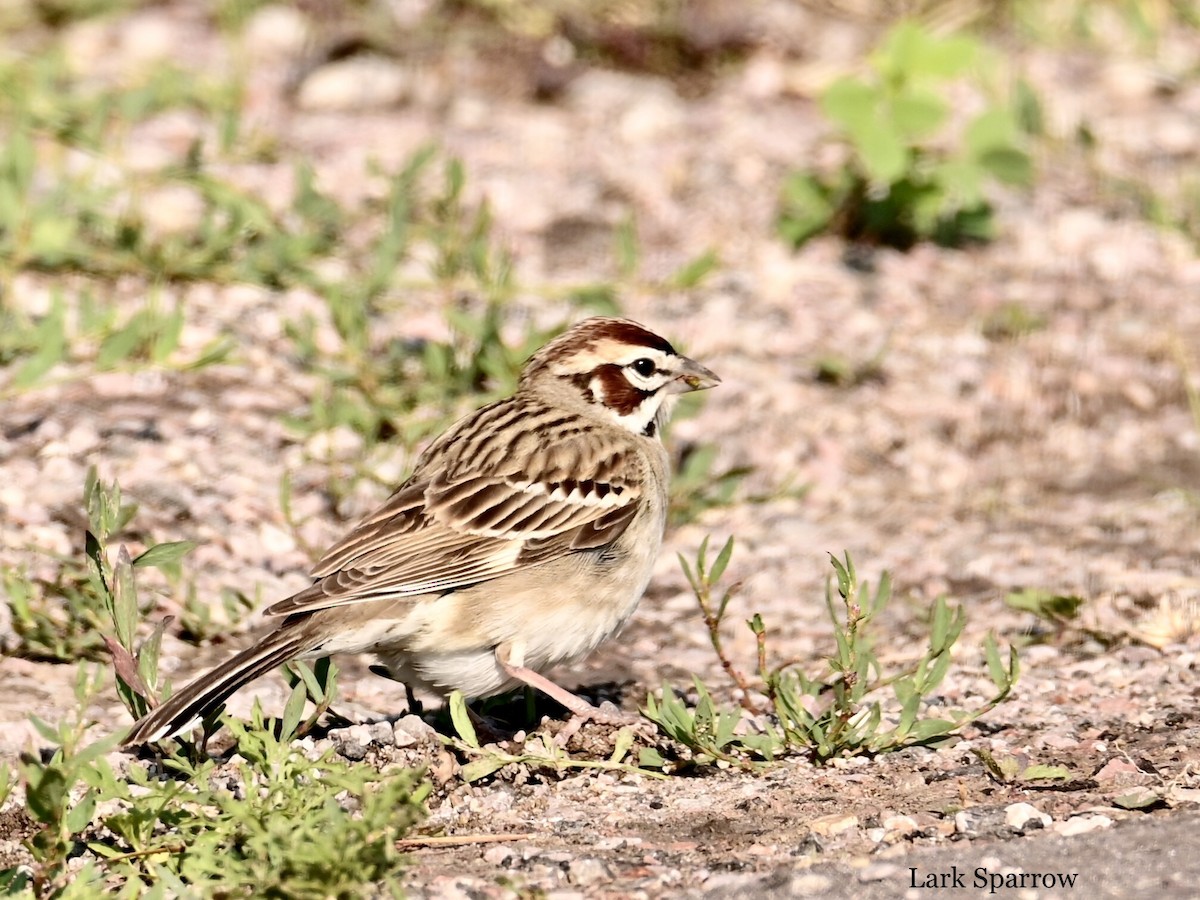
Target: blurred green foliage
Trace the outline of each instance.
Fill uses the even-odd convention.
[[[829,230],[852,240],[906,248],[923,239],[950,246],[993,237],[992,209],[984,191],[990,181],[1027,187],[1034,177],[1031,159],[1025,148],[1018,105],[991,99],[965,123],[960,134],[953,134],[955,91],[986,68],[988,52],[977,39],[964,35],[938,36],[907,20],[892,29],[871,57],[867,73],[839,78],[821,95],[821,107],[847,149],[846,165],[834,173],[798,170],[785,179],[778,225],[782,237],[795,247]]]

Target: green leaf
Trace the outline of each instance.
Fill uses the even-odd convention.
[[[165,363],[178,347],[184,324],[184,317],[181,309],[177,307],[158,323],[159,328],[154,337],[151,349],[151,359],[156,363],[161,364]]]
[[[55,293],[51,310],[40,322],[34,334],[34,340],[38,348],[33,356],[25,361],[14,377],[15,386],[22,388],[31,386],[56,365],[67,359],[68,351],[63,300],[60,294]]]
[[[983,112],[969,124],[964,133],[964,140],[971,155],[977,156],[990,149],[1015,147],[1018,139],[1017,127],[1012,115],[1007,109],[997,107]]]
[[[877,89],[853,78],[843,77],[828,87],[820,98],[820,106],[825,115],[852,133],[867,129],[877,123],[880,104],[880,95]]]
[[[720,258],[715,250],[710,249],[684,265],[671,277],[670,282],[674,287],[681,289],[689,289],[695,287],[708,275],[721,265]]]
[[[116,733],[107,736],[96,741],[77,751],[71,758],[71,764],[79,769],[91,768],[94,762],[116,749],[123,735]]]
[[[32,386],[56,365],[66,359],[66,346],[65,342],[54,344],[43,344],[41,349],[31,357],[26,360],[17,371],[13,381],[15,387],[24,388]]]
[[[280,730],[280,740],[289,741],[295,734],[302,720],[304,708],[308,693],[303,681],[298,681],[293,688],[283,711]]]
[[[1024,151],[1010,147],[997,147],[986,150],[978,156],[978,164],[999,180],[1009,184],[1022,186],[1029,185],[1033,179],[1033,166],[1031,158]]]
[[[946,650],[935,657],[932,665],[926,673],[923,685],[923,693],[927,694],[937,688],[945,678],[952,661],[949,645]],[[951,640],[951,645],[955,642]]]
[[[714,561],[708,576],[709,583],[714,583],[718,581],[725,570],[731,558],[734,547],[734,537],[731,536],[724,545]]]
[[[1004,602],[1012,608],[1030,612],[1039,617],[1054,621],[1074,618],[1085,601],[1081,596],[1055,594],[1046,590],[1028,589],[1008,594]]]
[[[1018,78],[1014,90],[1014,111],[1015,119],[1020,129],[1027,134],[1041,137],[1045,132],[1045,116],[1040,98],[1029,82],[1024,78]]]
[[[318,658],[313,665],[312,672],[317,685],[317,691],[310,695],[314,701],[320,703],[330,699],[336,688],[337,677],[339,670],[331,656]]]
[[[1025,780],[1068,780],[1072,778],[1072,773],[1066,767],[1043,765],[1030,765],[1021,772],[1021,778]]]
[[[1017,776],[1020,770],[1020,764],[1013,756],[1005,756],[998,759],[992,755],[990,751],[983,748],[972,748],[971,752],[982,761],[991,776],[999,782],[1007,783]]]
[[[1158,805],[1162,800],[1162,796],[1157,792],[1148,788],[1143,787],[1134,789],[1113,799],[1113,805],[1120,808],[1132,810],[1145,809]]]
[[[877,64],[885,75],[894,79],[920,79],[947,80],[961,75],[974,65],[979,54],[979,43],[966,36],[937,37],[913,21],[904,21],[891,30],[877,58]]]
[[[160,567],[176,563],[198,546],[198,542],[186,540],[184,541],[164,542],[149,548],[133,560],[133,567]]]
[[[933,223],[961,209],[981,203],[984,199],[984,180],[987,172],[975,159],[959,158],[944,161],[937,166],[932,175],[930,188],[922,196],[922,208],[917,217],[919,230],[926,234],[933,233]]]
[[[469,783],[482,779],[504,767],[511,760],[499,755],[491,755],[469,762],[461,767],[459,774],[462,779]]]
[[[946,641],[949,629],[950,617],[950,610],[944,598],[938,597],[934,603],[931,617],[930,634],[930,649],[937,654],[946,648]]]
[[[196,358],[186,363],[185,368],[191,370],[199,369],[225,361],[236,347],[235,341],[228,337],[218,337],[207,343]]]
[[[68,788],[65,774],[58,766],[49,766],[28,780],[26,795],[26,805],[38,821],[46,825],[53,826],[60,821]]]
[[[618,731],[614,740],[614,749],[608,761],[617,764],[621,763],[632,747],[635,739],[635,736],[632,729],[628,727],[623,727]]]
[[[136,589],[130,557],[126,546],[120,545],[117,563],[114,569],[110,612],[120,645],[132,652],[139,614]]]
[[[295,661],[285,666],[285,671],[290,673],[289,683],[295,683],[294,679],[298,679],[305,687],[308,698],[318,705],[326,704],[333,692],[336,682],[337,668],[330,657],[321,657],[315,661],[311,667],[305,662]]]
[[[22,193],[26,192],[31,185],[36,163],[36,152],[29,133],[25,128],[14,128],[6,137],[7,145],[3,160],[7,167],[11,183]]]
[[[869,179],[875,186],[887,186],[899,181],[912,164],[913,158],[912,152],[900,135],[883,122],[876,122],[857,130],[850,130],[854,140],[854,147]]]
[[[916,723],[909,732],[909,740],[913,742],[923,742],[935,737],[952,732],[959,724],[951,720],[939,719],[925,719]]]
[[[78,226],[74,219],[67,216],[48,216],[39,218],[33,223],[29,237],[29,248],[32,255],[45,265],[56,266],[62,264],[70,255],[71,247],[77,234]]]
[[[659,769],[665,769],[668,765],[668,761],[663,758],[656,748],[649,747],[644,747],[639,750],[638,761],[638,766],[642,768]]]
[[[95,790],[88,790],[80,800],[71,809],[67,814],[64,822],[69,834],[74,835],[81,833],[90,825],[96,809],[97,796]]]
[[[984,644],[985,654],[990,677],[997,689],[1002,690],[1008,686],[1008,674],[1004,667],[1000,657],[996,640],[994,633],[989,631],[985,637]]]
[[[158,681],[158,665],[161,648],[161,641],[166,628],[174,617],[167,616],[160,620],[150,635],[142,643],[136,654],[138,673],[144,684],[152,691],[157,691]]]
[[[144,342],[143,327],[144,319],[139,315],[135,315],[123,328],[111,334],[102,342],[96,358],[96,368],[101,369],[109,369],[133,356]]]
[[[699,593],[701,589],[699,582],[690,565],[682,553],[678,553],[677,557],[686,579],[693,593]]]
[[[794,247],[799,247],[812,238],[828,229],[836,212],[836,207],[831,198],[831,191],[816,175],[805,172],[794,172],[787,176],[783,184],[780,213],[777,226],[782,237]]]
[[[457,733],[464,742],[470,747],[478,749],[480,745],[468,712],[465,698],[461,691],[456,690],[451,693],[448,699],[448,704],[452,723]]]
[[[922,91],[915,91],[894,98],[890,105],[891,120],[901,133],[911,141],[918,141],[934,133],[945,120],[948,112],[946,104],[933,93]]]
[[[30,714],[29,717],[31,723],[42,738],[53,744],[58,745],[63,743],[63,737],[59,730],[55,728],[34,714]]]

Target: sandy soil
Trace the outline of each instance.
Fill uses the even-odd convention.
[[[1200,389],[1200,261],[1186,238],[1141,221],[1110,183],[1131,175],[1170,193],[1200,149],[1200,79],[1161,85],[1160,68],[1196,72],[1196,35],[1168,35],[1156,64],[1137,54],[1027,48],[1019,60],[1044,101],[1056,144],[1042,152],[1037,190],[998,197],[999,239],[971,250],[867,251],[848,266],[841,242],[824,238],[793,254],[772,232],[778,182],[789,167],[830,156],[811,86],[869,42],[872,28],[780,2],[755,5],[756,38],[745,59],[700,83],[584,67],[548,100],[535,99],[534,65],[448,51],[381,60],[410,86],[393,105],[349,109],[285,93],[303,45],[256,19],[246,115],[281,148],[282,161],[237,164],[228,175],[273,197],[289,190],[291,159],[304,158],[349,201],[372,190],[365,161],[393,168],[430,140],[463,159],[472,198],[486,197],[526,292],[513,304],[510,331],[563,315],[540,287],[614,276],[613,231],[632,212],[643,244],[643,278],[619,297],[623,311],[674,337],[725,379],[699,414],[674,428],[675,447],[710,441],[720,448],[715,468],[752,467],[734,502],[673,530],[646,601],[628,632],[563,681],[611,686],[630,710],[663,680],[697,674],[732,697],[675,560],[709,534],[739,541],[729,577],[745,582],[728,633],[732,652],[750,666],[753,639],[739,623],[756,611],[769,623],[776,658],[800,658],[815,672],[832,647],[821,600],[829,553],[849,549],[866,577],[892,572],[897,595],[882,624],[880,655],[898,662],[921,653],[921,615],[939,594],[967,607],[970,621],[939,702],[971,704],[988,693],[979,644],[988,629],[1024,647],[1017,695],[946,747],[843,760],[824,768],[791,758],[756,774],[725,771],[664,781],[604,773],[556,777],[515,766],[474,787],[450,778],[432,801],[429,828],[463,843],[412,848],[414,896],[661,896],[904,896],[911,871],[1079,872],[1078,888],[1033,888],[1024,897],[1097,896],[1187,895],[1185,861],[1198,855],[1193,809],[1200,800],[1200,714],[1196,713],[1200,586],[1200,436],[1184,388]],[[322,305],[304,292],[166,285],[159,290],[186,303],[191,343],[225,332],[239,341],[233,360],[211,370],[66,377],[7,398],[0,437],[0,562],[47,576],[57,564],[47,553],[81,554],[83,473],[94,464],[141,505],[130,541],[198,540],[187,569],[204,597],[230,585],[268,601],[303,586],[310,555],[386,494],[386,486],[362,479],[340,497],[327,486],[350,472],[359,449],[352,434],[300,439],[284,423],[314,387],[283,340],[282,321]],[[25,715],[56,719],[72,707],[73,668],[0,657],[0,757],[40,744]],[[173,52],[202,70],[231,52],[194,8],[167,4],[73,36],[80,51],[142,36],[141,53]],[[351,665],[343,682],[344,707],[372,723],[403,713],[403,689]],[[179,154],[203,123],[173,112],[130,133],[127,164]],[[1084,598],[1080,620],[1057,633],[1005,605],[1006,594],[1027,587]],[[441,335],[443,297],[401,298],[376,327],[389,340]],[[1045,783],[992,779],[975,751],[1069,769],[1071,778]],[[181,678],[245,639],[246,625],[221,645],[196,649],[168,635],[163,666]],[[723,265],[702,287],[681,293],[647,287],[712,247]],[[835,355],[860,365],[880,356],[879,375],[842,388],[817,379],[819,361]],[[1014,302],[1041,322],[1030,334],[997,337],[987,324]],[[52,282],[31,274],[14,284],[13,301],[36,310]],[[398,480],[411,456],[391,446],[369,460],[385,480]],[[437,753],[373,741],[364,758],[378,763]],[[277,502],[282,475],[291,475],[300,529],[289,529]],[[1099,149],[1085,160],[1067,138],[1085,120]],[[112,696],[92,710],[105,728],[127,722]],[[180,599],[152,579],[144,585],[165,612]],[[281,704],[282,687],[265,678],[257,695]],[[1126,809],[1133,789],[1154,791],[1150,805]],[[119,66],[123,57],[96,53],[80,65]],[[145,285],[121,284],[123,303],[138,303]],[[252,692],[230,704],[244,714]]]

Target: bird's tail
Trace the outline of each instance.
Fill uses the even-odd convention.
[[[123,745],[128,746],[164,740],[195,727],[203,717],[242,686],[270,670],[295,658],[311,648],[297,631],[285,625],[209,671],[197,677],[139,720],[123,740]]]

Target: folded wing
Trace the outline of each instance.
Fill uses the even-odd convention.
[[[347,604],[441,592],[462,588],[571,553],[604,546],[615,540],[635,517],[643,498],[640,482],[628,476],[640,470],[623,456],[634,451],[629,447],[615,447],[585,429],[558,442],[544,453],[525,457],[524,472],[513,469],[514,455],[475,446],[471,459],[490,461],[481,467],[459,459],[433,472],[420,468],[389,500],[328,551],[312,572],[315,584],[265,610],[269,615],[287,615]]]

